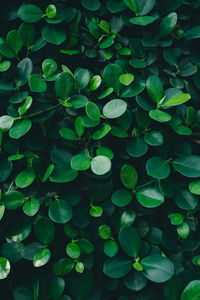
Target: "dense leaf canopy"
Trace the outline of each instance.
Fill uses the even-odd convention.
[[[199,227],[200,163],[199,139],[200,133],[200,49],[199,45],[200,31],[200,0],[60,0],[52,1],[6,0],[1,7],[0,16],[0,189],[0,280],[1,299],[7,300],[200,300],[200,234]]]

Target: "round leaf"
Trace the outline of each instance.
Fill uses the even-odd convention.
[[[110,171],[111,167],[111,162],[109,158],[105,156],[100,155],[95,157],[94,157],[91,162],[91,168],[92,172],[96,174],[97,175],[103,175]]]
[[[137,201],[143,206],[148,208],[152,208],[157,207],[164,203],[164,195],[155,187],[144,187],[137,192],[136,197]]]
[[[72,217],[72,211],[71,206],[64,200],[60,200],[58,199],[52,203],[49,208],[49,215],[50,219],[56,223],[60,223],[62,224],[68,222]]]
[[[143,267],[143,269],[142,274],[148,279],[153,282],[157,283],[161,283],[166,281],[170,279],[174,274],[174,266],[172,262],[167,258],[160,255],[150,255],[152,256],[148,256],[142,259],[141,263]]]
[[[18,15],[24,22],[29,23],[33,23],[39,21],[42,17],[42,11],[38,6],[31,4],[25,4],[20,7],[17,13]]]
[[[149,159],[148,160],[146,164],[146,168],[147,172],[148,175],[153,177],[157,179],[164,179],[168,177],[170,173],[170,167],[168,163],[166,161],[159,157],[156,156]]]
[[[34,267],[40,267],[46,264],[49,260],[51,256],[51,253],[49,249],[41,249],[40,251],[36,253],[33,259],[33,263]]]
[[[120,99],[113,99],[106,104],[103,109],[103,113],[105,117],[110,119],[117,118],[124,114],[127,108],[127,103],[124,101]]]
[[[117,258],[108,259],[104,262],[103,271],[106,275],[112,278],[120,278],[125,276],[131,269],[132,265],[130,260],[126,258],[117,257]]]

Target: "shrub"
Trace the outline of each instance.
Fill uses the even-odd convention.
[[[7,1],[1,9],[0,68],[1,75],[0,86],[1,101],[0,134],[1,153],[0,166],[1,191],[0,196],[1,241],[0,250],[0,285],[3,299],[28,300],[132,300],[191,300],[200,299],[200,254],[199,217],[200,173],[199,139],[200,117],[199,105],[200,71],[199,39],[200,35],[199,15],[200,1],[178,0],[108,0],[61,0],[57,1]]]

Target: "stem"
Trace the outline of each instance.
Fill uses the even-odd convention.
[[[24,116],[15,118],[15,120],[24,118],[24,119],[33,117],[41,114],[52,110],[60,106],[60,102],[59,104],[57,104],[44,110],[34,113]]]

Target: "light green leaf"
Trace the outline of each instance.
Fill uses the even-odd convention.
[[[111,167],[111,162],[109,158],[105,156],[100,155],[95,157],[94,157],[91,162],[91,168],[92,172],[96,174],[97,175],[103,175],[110,171]]]
[[[10,272],[11,266],[10,267],[10,262],[5,258],[4,257],[0,257],[0,280],[7,278]]]
[[[182,93],[182,94],[177,95],[169,99],[162,104],[162,106],[174,106],[182,104],[186,102],[190,99],[191,99],[191,98],[190,94],[186,93]]]
[[[119,117],[120,116],[124,114],[127,108],[127,103],[124,101],[120,99],[113,99],[106,104],[103,109],[103,113],[105,117],[110,119]]]
[[[1,116],[0,119],[0,130],[3,132],[5,132],[9,130],[13,124],[14,120],[15,119],[7,115],[3,115],[5,116]]]

